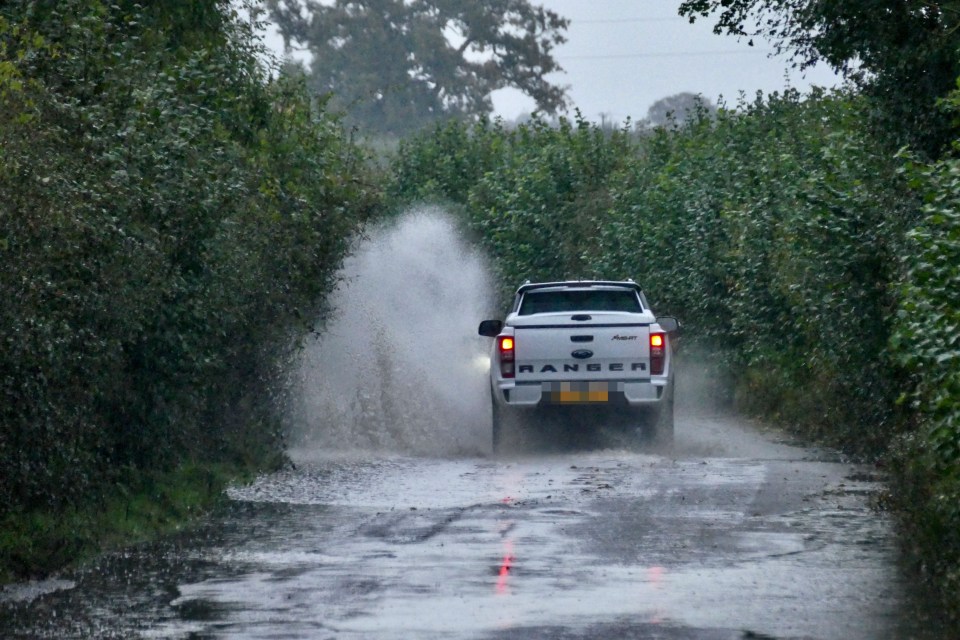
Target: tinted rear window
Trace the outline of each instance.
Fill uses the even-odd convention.
[[[530,315],[538,313],[600,311],[611,311],[639,313],[643,310],[637,295],[632,289],[600,289],[598,290],[562,290],[530,291],[524,295],[519,308],[519,315]]]

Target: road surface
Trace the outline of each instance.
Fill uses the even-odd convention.
[[[881,479],[873,468],[851,464],[833,453],[789,445],[745,422],[721,414],[680,410],[675,451],[631,450],[612,445],[583,450],[573,446],[494,457],[488,454],[423,457],[383,454],[292,451],[296,468],[230,490],[231,503],[192,532],[105,557],[88,567],[45,582],[7,588],[0,596],[0,638],[132,638],[507,639],[641,638],[726,640],[744,638],[871,640],[945,637],[922,611],[915,588],[901,571],[889,517],[873,508]]]

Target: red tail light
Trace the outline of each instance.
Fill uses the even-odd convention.
[[[501,376],[504,378],[515,378],[515,342],[513,336],[501,336],[497,338]]]
[[[662,375],[664,372],[666,356],[665,350],[666,348],[666,339],[664,333],[650,333],[650,369],[651,375]]]

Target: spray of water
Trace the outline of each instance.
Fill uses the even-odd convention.
[[[488,451],[490,439],[489,395],[487,389],[489,340],[476,335],[477,322],[491,313],[490,286],[482,256],[467,243],[454,222],[437,207],[414,209],[393,223],[374,230],[345,265],[342,284],[333,297],[334,311],[320,336],[308,338],[293,377],[295,401],[291,411],[291,444],[294,448],[328,452],[366,450],[432,455],[469,455]]]

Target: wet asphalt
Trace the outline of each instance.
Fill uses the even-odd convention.
[[[7,587],[0,594],[0,638],[41,638],[563,639],[583,638],[896,640],[956,637],[925,605],[922,591],[902,568],[890,517],[875,506],[884,484],[876,468],[851,463],[831,452],[792,445],[741,420],[718,413],[680,412],[673,451],[623,447],[614,442],[503,453],[423,457],[393,454],[291,451],[295,467],[230,490],[228,505],[190,531],[114,554],[48,581]]]

